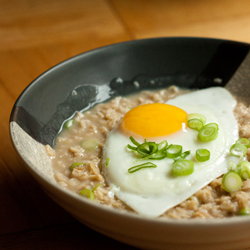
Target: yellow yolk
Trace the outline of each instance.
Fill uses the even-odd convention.
[[[124,133],[130,136],[131,135],[137,137],[142,137],[146,139],[149,138],[159,137],[171,134],[178,131],[178,130],[182,129],[183,123],[187,124],[186,123],[186,119],[187,113],[183,110],[177,107],[171,105],[159,103],[152,104],[148,104],[142,105],[132,109],[126,113],[120,126],[120,130]]]

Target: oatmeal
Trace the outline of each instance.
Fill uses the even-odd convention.
[[[129,97],[117,97],[107,103],[99,104],[89,111],[83,113],[78,112],[74,118],[74,122],[59,135],[56,140],[55,151],[46,145],[46,149],[52,160],[54,175],[57,182],[62,186],[78,193],[84,189],[93,190],[95,200],[106,205],[120,209],[133,210],[114,195],[112,188],[108,184],[104,177],[102,160],[103,148],[108,134],[122,119],[125,114],[132,108],[142,104],[155,103],[163,103],[179,95],[187,92],[173,86],[167,89],[155,92],[145,91],[137,95]],[[240,210],[247,207],[250,200],[250,180],[245,180],[242,185],[239,191],[231,193],[226,192],[221,186],[222,176],[210,182],[210,184],[198,191],[188,199],[176,206],[171,208],[161,215],[162,217],[173,218],[219,218],[237,215]],[[240,137],[250,138],[250,120],[249,109],[239,102],[234,111],[238,124]],[[248,149],[247,158],[249,158],[250,153]]]

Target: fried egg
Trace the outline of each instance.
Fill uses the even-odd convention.
[[[124,117],[120,124],[115,129],[109,133],[104,147],[103,156],[103,172],[108,183],[117,197],[137,212],[142,215],[150,217],[158,217],[169,209],[179,204],[190,197],[196,192],[216,178],[228,171],[229,150],[231,146],[238,138],[238,126],[233,114],[233,110],[237,102],[226,89],[219,87],[214,87],[188,93],[188,94],[181,95],[162,104],[157,103],[142,105],[130,110]],[[132,135],[139,143],[143,143],[144,139],[158,143],[163,140],[167,140],[168,144],[177,144],[182,146],[184,151],[191,150],[191,154],[186,158],[194,162],[194,172],[186,176],[173,176],[171,168],[174,159],[166,158],[159,160],[143,160],[127,148],[128,144],[132,144],[129,138]],[[215,140],[207,142],[203,142],[198,139],[198,132],[187,127],[186,115],[190,113],[199,113],[205,116],[208,123],[217,123],[219,127],[219,135]],[[210,159],[205,162],[198,162],[195,158],[195,151],[200,148],[207,148],[210,152]],[[156,168],[148,168],[142,169],[133,173],[129,173],[128,169],[136,165],[142,164],[146,162],[150,162],[156,165]],[[107,157],[110,163],[105,167]]]

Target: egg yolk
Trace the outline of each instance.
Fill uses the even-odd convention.
[[[155,103],[153,104],[149,104],[141,105],[137,107],[132,109],[128,112],[125,115],[119,129],[124,133],[129,136],[137,137],[142,137],[146,139],[149,138],[159,137],[171,134],[178,131],[178,130],[182,129],[184,122],[186,125],[186,119],[187,113],[183,110],[177,107],[171,105],[159,103]]]

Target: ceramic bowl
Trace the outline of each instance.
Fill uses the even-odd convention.
[[[70,191],[65,190],[58,185],[53,177],[50,160],[45,151],[44,145],[48,144],[52,146],[54,138],[60,129],[61,124],[77,110],[85,110],[98,103],[106,101],[116,96],[134,93],[140,90],[162,88],[172,85],[193,89],[200,89],[212,86],[223,86],[249,104],[250,61],[248,44],[225,40],[198,38],[157,38],[132,41],[108,46],[84,53],[65,61],[50,69],[37,78],[25,89],[16,102],[13,108],[10,120],[10,132],[13,143],[18,153],[26,164],[27,168],[49,196],[81,222],[93,229],[117,240],[144,249],[197,249],[230,250],[243,249],[250,246],[250,217],[239,217],[223,219],[207,219],[188,220],[156,219],[145,218],[134,213],[108,208],[85,199]],[[133,84],[136,80],[139,84]]]

